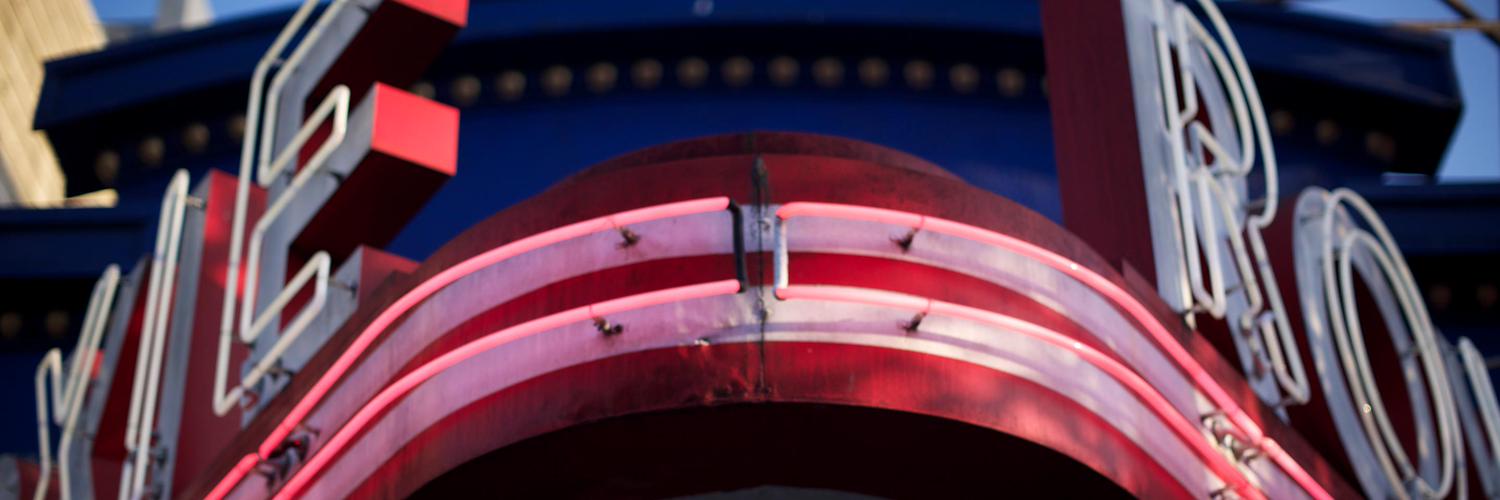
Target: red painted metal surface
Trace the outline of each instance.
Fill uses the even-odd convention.
[[[1361,280],[1356,279],[1356,300],[1370,364],[1378,368],[1374,373],[1387,413],[1405,450],[1417,450],[1410,395],[1407,390],[1399,356],[1390,340],[1385,321],[1366,289],[1360,288]],[[1327,463],[1346,478],[1357,478],[1351,460],[1343,444],[1329,408],[1322,379],[1314,374],[1308,377],[1310,398],[1306,404],[1289,407],[1287,412],[1296,429],[1324,456]],[[1295,277],[1294,219],[1289,216],[1278,218],[1264,233],[1274,271],[1279,276]],[[1305,332],[1304,314],[1298,298],[1297,279],[1281,279],[1279,283],[1283,296],[1289,298],[1287,313],[1289,322]],[[1306,334],[1296,336],[1304,366],[1314,367],[1313,350]],[[1283,207],[1296,207],[1296,198],[1281,200]],[[1468,484],[1471,491],[1481,495],[1475,488],[1480,484],[1476,479]],[[1336,365],[1327,369],[1343,369]],[[1419,368],[1417,376],[1425,376]],[[1471,461],[1465,465],[1473,469]]]
[[[521,498],[675,498],[705,492],[742,490],[741,495],[762,498],[791,498],[807,492],[845,491],[881,498],[971,498],[978,492],[991,492],[1017,498],[1133,498],[1129,493],[1092,469],[1046,447],[987,428],[944,418],[864,407],[780,402],[771,405],[753,402],[708,405],[685,409],[630,414],[577,425],[508,445],[473,459],[427,483],[408,497],[415,500],[458,498],[503,487],[505,494]],[[357,489],[356,497],[395,496]],[[1169,491],[1155,496],[1170,499]],[[742,473],[754,470],[754,478]]]
[[[317,380],[311,387],[294,385],[282,394],[296,394],[297,398],[283,416],[269,417],[270,409],[259,415],[258,419],[276,422],[255,450],[254,455],[267,458],[317,405],[325,394],[334,388],[349,369],[393,322],[404,316],[409,309],[452,282],[473,272],[515,255],[571,238],[608,230],[639,222],[682,215],[722,210],[728,206],[729,200],[721,197],[686,201],[642,208],[580,222],[540,233],[487,251],[434,275],[414,287],[389,307],[381,311],[362,331],[339,350],[324,350],[336,358],[323,357],[330,363],[326,368],[313,372],[321,374],[317,379],[303,378],[297,380]],[[244,466],[246,459],[241,456],[223,478],[213,484],[211,491],[220,492],[240,481],[248,471]],[[284,395],[278,401],[290,401]]]
[[[121,350],[115,366],[97,431],[94,436],[90,464],[95,497],[116,496],[122,464],[126,456],[124,445],[125,431],[131,396],[131,382],[135,373],[137,351],[144,322],[147,281],[144,277],[150,274],[150,259],[143,259],[140,264],[141,270],[132,273],[143,278],[137,280],[135,297],[128,323],[123,330],[125,337],[121,344]],[[60,491],[50,487],[48,491]]]
[[[206,189],[203,212],[203,236],[196,296],[191,303],[194,310],[191,339],[187,359],[180,361],[187,363],[182,398],[182,412],[174,462],[173,489],[179,491],[202,474],[208,465],[232,439],[239,429],[240,411],[237,407],[222,417],[214,414],[212,407],[221,310],[223,303],[225,269],[228,260],[237,178],[218,170],[211,170],[206,178],[200,181],[200,189]],[[264,209],[266,193],[258,188],[252,188],[247,208],[247,225],[253,226]],[[235,342],[230,349],[230,366],[239,367],[248,354],[248,349]],[[96,481],[96,496],[107,498],[97,487],[105,482]],[[124,351],[127,355],[135,353],[132,347]],[[119,470],[118,464],[110,469],[117,474]]]
[[[516,338],[541,332],[571,323],[584,322],[618,312],[656,305],[734,293],[740,289],[741,284],[733,279],[671,288],[623,297],[581,307],[546,316],[495,332],[452,349],[396,379],[356,413],[277,491],[275,499],[297,498],[310,481],[315,481],[323,468],[338,457],[348,443],[360,438],[366,427],[390,406],[420,384],[458,364],[487,350]]]
[[[307,110],[314,108],[335,85],[344,84],[350,87],[352,103],[360,101],[373,84],[382,83],[405,88],[414,82],[467,22],[468,0],[385,0],[378,3],[358,32],[341,51],[338,59],[321,78],[308,98]]]
[[[1131,293],[1114,282],[1053,252],[1017,238],[961,223],[914,213],[840,204],[812,203],[789,203],[777,212],[783,220],[800,216],[829,217],[880,222],[952,235],[1006,249],[1042,263],[1066,274],[1107,297],[1148,332],[1151,338],[1242,433],[1273,462],[1291,476],[1313,498],[1331,498],[1326,490],[1273,439],[1266,438],[1259,422],[1243,409],[1240,402],[1216,380],[1160,321]],[[1078,344],[1073,349],[1124,382],[1167,421],[1172,422],[1174,430],[1190,444],[1200,444],[1191,425],[1176,420],[1177,414],[1144,380],[1140,380],[1130,369],[1112,358],[1089,347]],[[926,299],[926,305],[915,309],[925,314],[941,306],[951,310],[948,314],[997,323],[1008,323],[1010,318],[994,316],[993,312]],[[1199,452],[1222,479],[1228,482],[1244,496],[1254,496],[1259,493],[1249,486],[1232,465],[1213,461],[1214,451],[1198,448]],[[1034,324],[1026,323],[1012,328],[1019,331],[1031,331],[1052,343],[1069,344],[1065,336],[1054,331],[1028,328]],[[860,302],[897,300],[888,295],[868,294],[858,295],[845,291],[842,299]],[[801,294],[816,296],[820,291],[814,287],[796,291]],[[892,304],[910,309],[915,305],[908,302]],[[793,288],[781,290],[784,297],[792,294]]]
[[[1119,274],[1071,235],[1021,207],[967,185],[932,167],[874,147],[837,139],[775,134],[755,134],[707,139],[650,150],[604,164],[473,227],[411,273],[384,283],[303,372],[324,374],[322,378],[299,377],[232,443],[191,491],[206,493],[216,485],[236,484],[254,463],[255,453],[275,447],[294,423],[314,409],[323,392],[340,390],[338,377],[362,359],[360,353],[384,342],[379,333],[401,320],[405,310],[433,291],[433,280],[465,268],[474,269],[473,258],[509,244],[536,240],[521,237],[616,211],[698,196],[726,194],[747,204],[800,200],[858,203],[935,214],[1034,244],[1096,274],[1098,283],[1146,305],[1132,314],[1143,326],[1154,321],[1162,329],[1152,342],[1177,344],[1189,360],[1200,360],[1204,378],[1224,389],[1218,398],[1248,410],[1239,420],[1252,422],[1277,442],[1287,441],[1288,455],[1307,462],[1309,473],[1339,498],[1355,493],[1316,456],[1303,456],[1310,447],[1261,407],[1243,380],[1202,338],[1162,319],[1172,317],[1149,291]],[[486,334],[566,307],[548,295],[575,286],[598,298],[616,297],[671,285],[670,272],[655,278],[643,272],[627,280],[580,277],[573,285],[556,284],[539,291],[531,306],[503,304],[448,332],[430,332],[435,340],[427,351],[414,352],[401,373],[408,377]],[[1132,470],[1150,466],[1147,460],[1131,467],[1113,461],[1129,454],[1122,450],[1091,459],[1085,446],[1023,433],[1046,421],[1075,421],[1091,413],[1066,417],[1052,414],[1016,424],[1023,438],[1042,443],[1100,471],[1132,492],[1177,487],[1175,482]],[[903,264],[913,273],[890,273],[889,288],[934,292],[973,305],[995,304],[994,288]],[[436,451],[422,451],[423,459],[391,465],[401,478],[375,474],[370,481],[389,482],[359,490],[404,496],[422,484],[406,477],[410,467],[433,467],[429,479],[469,458],[491,451],[493,447],[439,460]],[[838,283],[858,274],[870,276],[871,257],[802,255],[818,260],[819,279]],[[1042,322],[1080,341],[1092,340],[1066,319],[1019,299],[998,306]],[[905,391],[922,391],[922,385],[880,385],[885,392],[860,395],[882,403],[860,403],[847,394],[801,400],[794,398],[773,400],[881,406]],[[747,261],[751,286],[770,282],[768,241],[750,238]],[[445,424],[423,439],[464,441]],[[894,408],[918,414],[942,413],[923,408]],[[652,189],[615,190],[623,182]],[[379,410],[368,410],[364,421],[379,417]],[[878,369],[845,367],[855,374]],[[879,278],[866,278],[866,285],[878,285]],[[506,444],[529,436],[511,435]],[[528,408],[511,408],[505,411],[527,413]],[[704,262],[727,263],[721,256]],[[619,415],[653,409],[645,406]],[[339,439],[359,439],[358,432]],[[594,390],[580,385],[573,391]]]
[[[762,405],[813,403],[860,408],[882,408],[915,416],[962,423],[1029,440],[1075,460],[1134,495],[1145,498],[1193,498],[1125,437],[1075,403],[1029,381],[971,364],[933,356],[862,346],[773,342],[764,344],[722,344],[647,351],[579,365],[541,376],[495,394],[446,418],[373,472],[350,496],[365,498],[402,498],[463,463],[531,437],[617,417],[680,408],[717,407],[744,403]],[[1002,493],[1025,493],[1006,491],[1005,458],[983,455],[941,456],[964,448],[941,435],[923,434],[924,454],[918,460],[970,460],[985,464],[986,474],[978,479],[949,475],[913,476],[915,470],[885,478],[890,485],[871,494],[924,493],[936,496],[955,490],[944,482],[987,483]],[[859,484],[817,482],[831,480],[839,470],[857,471],[866,488],[877,488],[881,480],[864,467],[873,461],[902,461],[902,457],[871,455],[817,464],[810,472],[831,472],[828,476],[807,479],[808,485],[861,491]],[[881,443],[911,429],[866,427],[850,420],[846,432],[859,432],[862,443]],[[810,446],[818,440],[795,427],[777,430],[810,445],[799,454],[820,454]],[[724,426],[716,433],[730,437],[747,431]],[[610,461],[635,461],[633,455],[610,456]],[[572,484],[566,479],[555,487],[566,493]],[[674,436],[653,435],[651,440],[673,441]],[[1067,485],[1055,485],[1055,494],[1067,494]],[[568,479],[574,470],[552,471]],[[782,456],[772,460],[796,461],[795,457]],[[586,477],[593,472],[586,469],[575,472]],[[492,471],[497,480],[508,472]],[[707,492],[722,485],[709,482]]]
[[[397,279],[408,275],[418,266],[417,262],[368,246],[359,248],[362,255],[362,264],[359,274],[359,287],[356,291],[356,303],[361,304],[373,300],[374,291],[388,279]]]
[[[371,96],[363,105],[374,106],[368,137],[345,137],[345,143],[369,148],[354,169],[294,240],[293,248],[309,256],[316,250],[326,250],[337,260],[343,260],[358,244],[380,246],[389,242],[439,188],[456,173],[459,114],[455,109],[383,84],[375,84]]]
[[[1143,170],[1122,4],[1089,0],[1046,0],[1041,2],[1043,41],[1059,191],[1066,228],[1086,242],[1108,262],[1116,266],[1131,265],[1150,282],[1155,282],[1155,262],[1151,238],[1145,174]]]

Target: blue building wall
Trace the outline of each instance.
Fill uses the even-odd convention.
[[[849,137],[895,148],[930,161],[1058,221],[1060,215],[1036,1],[1024,0],[985,2],[884,0],[873,2],[801,1],[719,2],[707,13],[691,9],[691,2],[525,2],[472,0],[469,26],[417,87],[462,110],[458,173],[387,248],[418,261],[468,226],[588,166],[637,149],[693,137],[751,130],[800,131]],[[250,70],[288,15],[283,12],[127,44],[50,64],[36,126],[48,130],[75,194],[113,186],[121,196],[117,209],[0,212],[0,304],[49,304],[70,312],[73,328],[61,338],[47,336],[38,325],[48,306],[32,306],[21,341],[0,340],[0,396],[29,406],[0,414],[0,426],[34,430],[31,373],[46,345],[71,345],[93,277],[112,261],[128,268],[150,249],[159,197],[173,170],[186,167],[197,180],[212,168],[235,172],[240,157],[236,118],[242,114]],[[1470,220],[1500,220],[1500,188],[1481,186],[1462,204],[1445,194],[1451,187],[1380,188],[1382,174],[1394,171],[1433,172],[1461,109],[1446,41],[1259,6],[1225,5],[1273,114],[1286,118],[1276,137],[1285,194],[1313,184],[1373,190],[1414,260],[1500,255],[1496,232],[1476,233],[1431,212],[1460,211]],[[742,87],[726,81],[723,63],[735,56],[751,60],[754,76]],[[632,80],[631,67],[645,58],[661,62],[661,81],[647,87]],[[0,434],[0,452],[36,453],[34,433]],[[769,61],[778,56],[796,60],[797,76],[791,84],[772,80]],[[589,69],[600,62],[615,68],[616,80],[606,91],[590,87]],[[518,97],[503,94],[496,79],[508,70],[522,73],[527,87]],[[1475,331],[1494,325],[1493,316],[1464,312],[1454,326]],[[869,58],[886,64],[887,76],[879,82],[863,79],[858,65]],[[679,72],[679,64],[696,58],[707,66],[701,83]],[[927,86],[914,84],[905,71],[916,60],[932,70]],[[837,61],[842,77],[831,80],[816,77],[818,60]],[[564,89],[546,90],[544,80],[561,66],[571,77]],[[166,151],[158,163],[142,157],[141,145],[160,139]],[[1393,154],[1375,154],[1368,145],[1374,133],[1395,143]],[[195,147],[183,134],[193,126],[209,130],[209,142]],[[1436,264],[1418,280],[1445,280],[1443,267]],[[37,279],[52,285],[40,295],[23,286]],[[112,176],[101,175],[107,154],[117,159]],[[1326,122],[1339,129],[1333,138],[1318,131]],[[463,96],[463,86],[478,82],[474,99]],[[1493,270],[1469,276],[1482,282],[1500,273]],[[1468,239],[1444,240],[1444,234],[1466,234]],[[960,80],[972,69],[973,85]]]

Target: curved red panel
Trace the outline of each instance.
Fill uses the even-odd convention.
[[[1128,440],[1095,415],[1042,386],[980,366],[923,354],[861,346],[774,342],[761,345],[740,343],[648,351],[592,362],[541,376],[495,394],[448,417],[405,447],[399,455],[381,465],[351,495],[362,498],[404,498],[436,477],[474,458],[532,437],[586,423],[645,412],[746,403],[809,403],[883,409],[956,421],[1023,438],[1075,459],[1134,495],[1146,498],[1194,498]],[[862,428],[868,440],[881,441],[904,430]],[[945,447],[962,448],[935,435],[928,451],[941,453]],[[943,478],[912,478],[919,483]],[[1005,477],[998,469],[991,478]],[[783,429],[795,437],[797,430]],[[824,487],[857,487],[837,484]]]

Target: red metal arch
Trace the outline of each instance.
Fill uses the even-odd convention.
[[[730,403],[814,404],[876,409],[957,422],[1040,444],[1089,467],[1135,495],[1180,496],[1190,493],[1148,454],[1092,410],[1041,385],[995,369],[921,351],[830,342],[768,341],[764,338],[683,348],[612,352],[604,360],[566,354],[567,363],[555,369],[527,373],[530,383],[489,387],[489,397],[447,414],[415,435],[358,435],[353,440],[417,439],[394,456],[351,456],[332,460],[371,460],[360,483],[321,491],[401,496],[479,455],[566,427],[657,411],[692,409]],[[831,138],[761,141],[780,146],[761,153],[755,137],[797,137],[758,134],[691,142],[632,155],[576,177],[478,225],[438,252],[411,276],[382,286],[372,304],[385,304],[469,258],[518,239],[562,225],[623,210],[703,196],[727,194],[739,204],[764,206],[787,201],[819,200],[912,210],[963,221],[1042,245],[1130,290],[1133,286],[1077,240],[1040,216],[888,150]],[[421,334],[434,341],[425,349],[405,354],[384,385],[470,338],[559,310],[558,297],[595,301],[716,278],[710,268],[729,267],[722,254],[664,274],[660,263],[638,263],[539,289],[545,306],[498,303],[459,326]],[[890,286],[860,285],[951,299],[1013,313],[1091,343],[1089,333],[1018,294],[980,282],[967,282],[959,275],[895,264],[930,287],[908,289],[896,278]],[[1219,382],[1324,482],[1335,491],[1348,491],[1302,442],[1255,404],[1248,388],[1202,339],[1180,330],[1174,332]],[[311,379],[299,378],[244,433],[256,439],[263,437],[310,388]],[[308,367],[315,374],[332,362],[379,310],[359,312]],[[767,241],[748,242],[749,286],[770,283]],[[845,283],[872,260],[830,254],[829,283]],[[554,378],[552,397],[533,395],[490,409],[485,402],[500,401]],[[936,397],[931,388],[966,384],[991,389]],[[221,462],[210,469],[247,472],[257,458],[252,454],[235,464]],[[566,378],[575,370],[616,372],[610,377]],[[882,380],[879,390],[849,388],[853,380]],[[637,393],[656,383],[668,383],[654,396]],[[487,421],[487,430],[458,431],[474,424]],[[616,190],[625,179],[644,189]],[[548,407],[576,400],[572,410]],[[315,455],[328,435],[315,438]],[[838,355],[808,355],[811,349]],[[370,348],[386,343],[384,333]]]
[[[1192,498],[1154,460],[1097,416],[1068,399],[1028,381],[981,366],[921,353],[854,345],[772,342],[763,344],[739,343],[652,350],[612,357],[545,374],[497,392],[453,414],[418,435],[393,458],[375,465],[370,475],[349,495],[360,498],[405,498],[425,484],[479,457],[529,439],[578,426],[652,412],[752,404],[785,408],[789,415],[812,408],[807,403],[845,407],[885,409],[918,418],[959,422],[1033,442],[1091,469],[1132,495],[1147,498]],[[949,439],[979,433],[929,435],[926,451],[949,454],[931,461],[976,460],[991,470],[982,481],[1003,484],[1006,476],[1035,469],[1002,470],[1006,462],[995,454],[967,456],[975,451]],[[870,486],[863,492],[885,495],[940,481],[967,482],[958,477],[908,476],[909,483]],[[891,440],[893,435],[911,432],[906,428],[869,428],[852,418],[847,424],[870,441]],[[872,467],[871,461],[899,460],[893,457],[873,456],[847,463],[823,465],[829,469]],[[861,486],[836,482],[807,485],[861,491]],[[779,429],[798,439],[816,440],[798,429]],[[758,472],[750,470],[740,479],[757,485]],[[553,471],[561,476],[589,475],[592,471]],[[1054,484],[1055,492],[1075,491],[1069,484]],[[729,436],[743,431],[727,426],[717,431]],[[675,441],[673,436],[653,435],[650,440]],[[1091,492],[1099,485],[1079,477]],[[616,456],[608,461],[631,461],[631,456]],[[498,480],[493,491],[510,491]],[[931,492],[954,491],[934,484]],[[745,444],[726,438],[729,446]],[[698,486],[722,486],[709,481]],[[506,471],[493,471],[499,479]]]

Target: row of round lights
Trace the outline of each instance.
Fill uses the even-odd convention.
[[[657,59],[645,58],[634,61],[626,68],[611,62],[596,62],[581,70],[583,86],[589,93],[600,94],[612,91],[626,78],[635,89],[648,90],[662,86],[668,73],[666,64]],[[872,89],[886,87],[897,74],[907,88],[920,91],[932,89],[936,84],[938,69],[932,62],[921,59],[908,60],[896,67],[884,58],[868,57],[853,63],[852,72],[862,86]],[[545,67],[534,79],[517,70],[505,70],[495,76],[492,85],[497,97],[503,102],[515,102],[525,97],[529,86],[535,86],[547,97],[563,97],[574,89],[574,69],[563,64]],[[840,58],[824,57],[812,61],[807,70],[814,84],[823,88],[836,88],[844,85],[851,71]],[[743,56],[733,56],[718,63],[718,75],[729,88],[745,88],[754,82],[757,69],[755,61]],[[672,75],[683,88],[698,88],[709,84],[711,69],[710,61],[697,57],[685,57],[672,65]],[[785,88],[797,85],[802,77],[802,64],[791,56],[777,56],[765,62],[765,76],[772,86]],[[984,80],[982,71],[973,64],[961,62],[947,66],[947,83],[956,94],[971,94],[979,91]],[[478,103],[485,88],[480,78],[471,74],[457,76],[450,82],[446,98],[453,104],[466,107]],[[1003,97],[1016,98],[1025,95],[1029,86],[1027,74],[1016,67],[1000,67],[993,72],[992,79],[995,91]],[[1396,156],[1396,141],[1388,133],[1368,130],[1364,137],[1364,148],[1367,154],[1385,163],[1394,163]],[[158,168],[165,163],[166,143],[161,135],[151,135],[141,140],[135,151],[137,160],[147,168]],[[202,122],[194,122],[180,130],[180,142],[187,153],[196,154],[206,151],[212,135],[210,128]],[[101,184],[112,187],[123,161],[115,149],[100,151],[95,157],[94,174]],[[1312,124],[1313,135],[1319,144],[1329,146],[1339,142],[1344,134],[1337,121],[1321,118]],[[1288,110],[1270,112],[1272,131],[1279,136],[1291,136],[1298,128],[1297,120]],[[238,141],[243,137],[245,124],[243,116],[234,115],[223,126],[230,140]],[[411,86],[412,92],[433,99],[437,93],[432,83],[423,81]],[[1042,96],[1046,96],[1046,81],[1044,75],[1036,81]]]
[[[1396,159],[1396,140],[1387,133],[1371,129],[1364,134],[1364,149],[1366,153],[1380,161],[1389,164],[1394,163]],[[1315,121],[1312,128],[1313,136],[1319,145],[1331,146],[1343,139],[1344,133],[1338,122],[1326,118]],[[1278,110],[1270,113],[1269,119],[1273,133],[1278,136],[1290,136],[1297,130],[1297,120],[1289,111]]]
[[[51,310],[43,318],[44,329],[48,336],[54,339],[62,339],[68,332],[71,319],[67,311],[60,310]],[[24,326],[23,315],[17,312],[9,311],[0,314],[0,339],[10,340],[18,337],[21,333]]]
[[[636,89],[648,90],[660,87],[669,73],[667,65],[658,59],[644,58],[623,67],[611,62],[597,62],[579,70],[576,76],[574,67],[555,65],[544,68],[533,78],[518,70],[504,70],[494,78],[493,87],[501,101],[515,101],[525,97],[529,85],[534,85],[547,97],[561,97],[573,91],[575,79],[581,79],[583,88],[591,93],[600,94],[612,91],[625,79]],[[864,87],[884,88],[897,73],[906,86],[914,90],[931,90],[937,82],[938,71],[934,63],[919,59],[907,61],[895,69],[886,59],[872,57],[857,61],[850,70],[843,59],[824,57],[814,61],[805,68],[813,83],[820,87],[831,88],[842,86],[851,71]],[[675,62],[670,73],[678,85],[687,88],[699,88],[709,84],[712,67],[709,61],[698,57],[686,57]],[[718,74],[724,85],[733,88],[747,87],[755,81],[757,64],[743,55],[725,59],[718,64]],[[779,56],[764,62],[765,76],[772,86],[785,88],[797,85],[803,77],[803,65],[791,56]],[[473,75],[461,75],[451,81],[446,97],[458,106],[469,106],[478,102],[483,92],[481,80]],[[982,79],[980,70],[970,63],[957,63],[948,67],[948,82],[953,91],[963,94],[978,92]],[[995,90],[1004,97],[1021,97],[1027,90],[1027,78],[1023,71],[1012,66],[996,69],[994,76]],[[430,82],[419,82],[410,89],[415,93],[431,98],[438,93]]]

